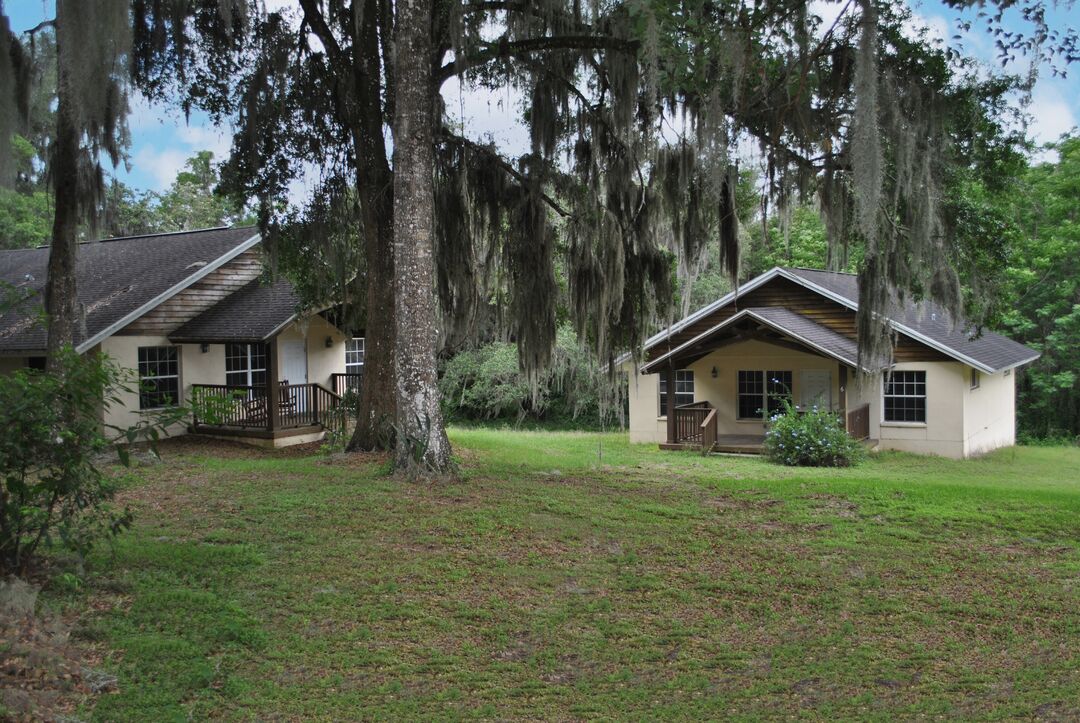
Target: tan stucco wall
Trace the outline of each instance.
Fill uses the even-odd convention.
[[[926,389],[927,397],[926,424],[904,423],[885,423],[882,419],[882,380],[880,376],[876,384],[876,407],[871,410],[871,437],[875,421],[878,427],[879,448],[938,455],[953,458],[962,458],[964,454],[964,399],[968,384],[965,365],[957,362],[910,362],[895,364],[895,370],[925,370],[927,382]]]
[[[718,434],[764,434],[764,425],[761,421],[736,420],[738,375],[738,370],[793,371],[793,399],[798,403],[801,397],[801,372],[810,370],[829,371],[831,379],[831,403],[836,408],[839,403],[839,363],[824,357],[758,341],[745,341],[720,348],[690,366],[695,378],[695,401],[709,401],[718,411]],[[659,414],[658,399],[659,374],[635,375],[628,364],[623,369],[629,373],[630,442],[661,442],[666,440],[666,417]],[[716,378],[711,377],[713,366],[718,370]]]
[[[970,389],[970,382],[965,387],[964,404],[965,456],[978,455],[998,448],[1015,444],[1015,371],[981,374],[980,385],[977,389]]]
[[[137,384],[138,348],[145,346],[178,346],[180,385],[183,397],[181,403],[187,405],[190,400],[191,387],[192,383],[225,384],[224,359],[224,347],[220,345],[210,345],[207,353],[202,353],[199,344],[174,345],[164,336],[112,336],[102,342],[99,349],[123,367],[132,371],[133,377],[130,390],[118,393],[120,404],[113,404],[105,413],[105,423],[130,428],[144,418],[145,414],[139,408]],[[168,430],[171,435],[186,433],[186,421],[172,426]]]
[[[666,440],[666,423],[664,418],[658,416],[658,385],[659,375],[636,373],[629,362],[622,365],[622,371],[628,374],[629,420],[629,435],[631,443],[657,443]]]

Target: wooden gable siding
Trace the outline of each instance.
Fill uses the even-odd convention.
[[[186,289],[178,293],[124,328],[117,334],[126,335],[166,335],[260,276],[263,269],[259,254],[251,249],[235,258]]]
[[[754,307],[783,307],[803,315],[851,339],[856,339],[856,315],[854,311],[792,281],[779,277],[744,295],[740,295],[735,301],[705,316],[671,337],[670,342],[661,341],[648,351],[647,360],[652,360],[705,332],[744,309]],[[905,335],[897,337],[893,358],[898,362],[917,361],[935,361],[948,360],[947,356]]]

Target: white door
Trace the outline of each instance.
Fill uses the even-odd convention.
[[[307,359],[304,341],[281,341],[279,347],[281,360],[279,381],[287,380],[289,384],[303,384],[307,382]]]
[[[294,414],[306,412],[308,407],[306,395],[303,388],[294,388],[290,385],[306,384],[307,380],[307,362],[305,345],[303,341],[287,341],[280,341],[279,349],[280,357],[280,380],[287,380],[290,386],[282,400],[282,407],[287,413]]]
[[[801,373],[800,395],[800,407],[807,408],[815,406],[826,409],[831,408],[831,371],[806,370]]]

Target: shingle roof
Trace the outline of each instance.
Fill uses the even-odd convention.
[[[279,279],[269,284],[254,280],[181,326],[169,335],[170,341],[195,343],[248,342],[262,342],[295,316],[300,299],[286,279]]]
[[[955,320],[939,305],[929,300],[908,306],[892,316],[892,320],[941,347],[943,351],[955,357],[965,357],[981,364],[992,372],[1032,361],[1039,356],[1037,352],[1002,335],[986,330],[976,338],[972,338],[976,330],[972,325],[962,320]],[[855,309],[858,304],[858,284],[857,275],[797,268],[789,268],[784,270],[845,300]]]
[[[76,346],[82,346],[155,299],[233,253],[257,236],[256,229],[249,227],[235,227],[132,237],[79,244],[76,267],[79,302],[85,310],[85,331],[77,330]],[[29,352],[45,350],[46,332],[37,315],[42,304],[49,250],[45,248],[0,251],[0,281],[17,287],[24,296],[22,303],[0,314],[0,351]]]
[[[858,352],[856,342],[832,330],[801,314],[783,307],[750,307],[742,310],[668,353],[660,356],[642,367],[643,372],[648,373],[670,357],[677,358],[684,354],[693,355],[695,348],[707,344],[713,338],[733,329],[747,319],[755,320],[805,345],[816,349],[853,367],[857,364]]]
[[[748,310],[778,330],[818,347],[852,366],[856,365],[858,357],[857,342],[801,314],[783,307],[754,307]]]

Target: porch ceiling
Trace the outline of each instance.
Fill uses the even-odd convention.
[[[683,344],[658,357],[642,367],[642,373],[657,373],[669,365],[684,366],[698,360],[714,350],[733,343],[755,340],[814,353],[834,359],[852,368],[857,364],[857,345],[855,341],[798,313],[782,307],[754,307],[743,310]]]

